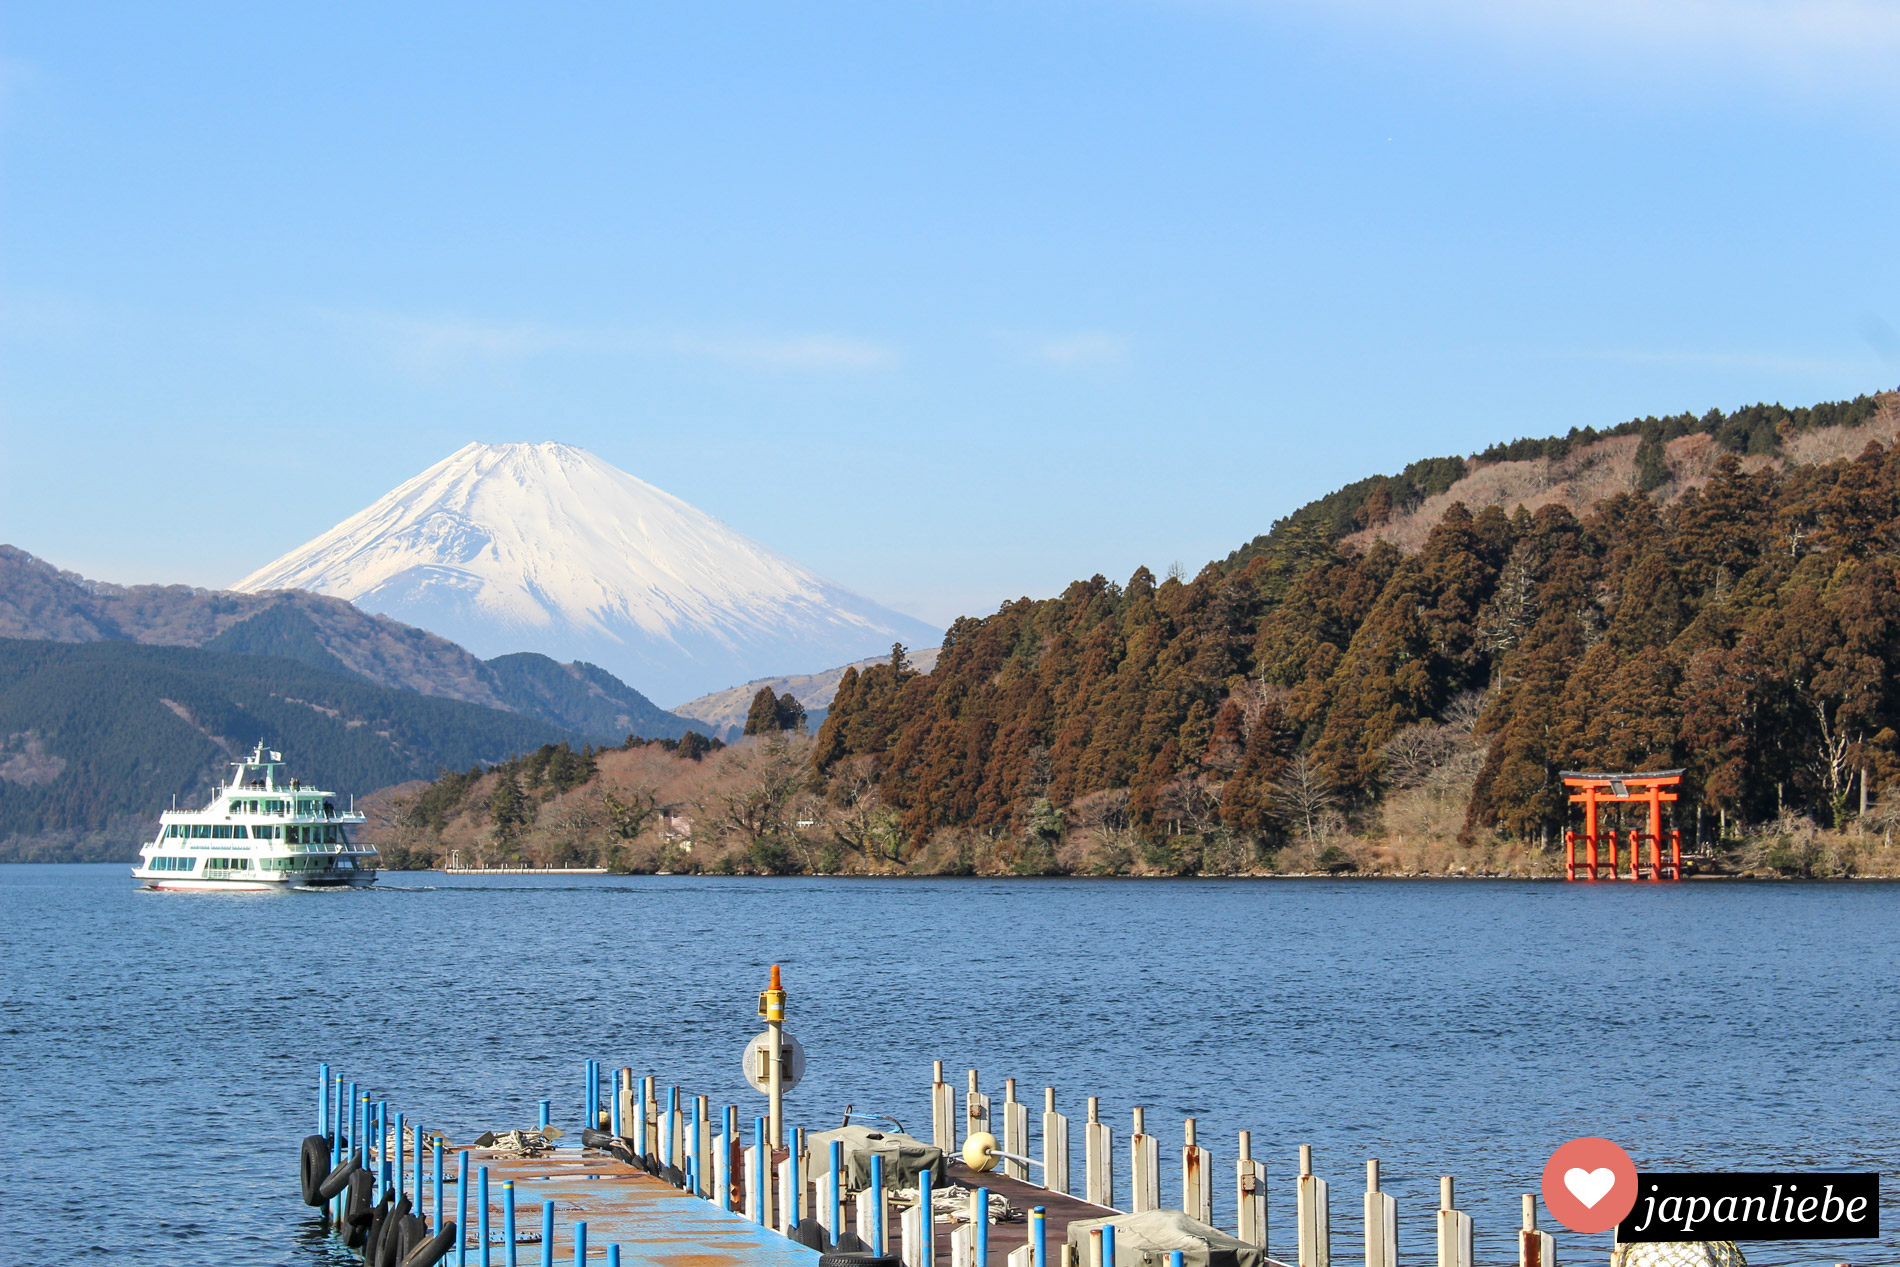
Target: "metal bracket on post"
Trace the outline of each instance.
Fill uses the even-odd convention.
[[[1241,1130],[1238,1137],[1238,1155],[1236,1175],[1237,1238],[1265,1250],[1268,1240],[1266,1169],[1264,1164],[1254,1159],[1251,1152],[1251,1132]]]
[[[1380,1190],[1379,1160],[1370,1158],[1367,1163],[1367,1188],[1364,1200],[1364,1267],[1397,1267],[1396,1199]]]
[[[655,1076],[649,1075],[643,1078],[641,1098],[642,1135],[641,1152],[644,1157],[656,1160],[659,1150],[659,1108],[657,1096],[657,1082]]]
[[[943,1078],[944,1061],[934,1061],[931,1093],[932,1115],[932,1145],[947,1154],[954,1152],[956,1148],[954,1089]]]
[[[1522,1220],[1519,1236],[1519,1267],[1556,1267],[1556,1251],[1554,1239],[1549,1233],[1538,1230],[1536,1226],[1536,1198],[1534,1194],[1527,1193],[1522,1195]]]
[[[1469,1215],[1455,1208],[1453,1197],[1453,1177],[1442,1175],[1441,1180],[1441,1205],[1437,1213],[1437,1267],[1472,1267],[1473,1255],[1473,1225]]]
[[[1089,1097],[1084,1133],[1085,1199],[1096,1206],[1114,1209],[1113,1146],[1112,1127],[1099,1119],[1099,1097]]]
[[[1043,1182],[1045,1188],[1065,1194],[1069,1193],[1069,1124],[1067,1118],[1055,1110],[1055,1088],[1045,1088],[1045,1105],[1042,1118]]]
[[[1181,1209],[1190,1217],[1207,1224],[1212,1224],[1211,1157],[1209,1150],[1198,1145],[1196,1119],[1189,1117],[1184,1120],[1184,1142],[1182,1154],[1182,1194]]]
[[[1138,1106],[1133,1109],[1130,1148],[1131,1199],[1130,1213],[1139,1213],[1160,1208],[1158,1139],[1145,1133],[1145,1108]]]
[[[1310,1145],[1301,1145],[1299,1151],[1299,1170],[1297,1188],[1298,1267],[1330,1267],[1330,1227],[1329,1194],[1327,1183],[1312,1173],[1312,1151]]]
[[[980,1133],[992,1133],[989,1097],[980,1091],[977,1069],[969,1069],[965,1102],[965,1120],[964,1135],[966,1140],[972,1135]]]
[[[1016,1098],[1016,1079],[1010,1078],[1005,1080],[1005,1092],[1003,1120],[1002,1149],[1005,1154],[1020,1157],[1027,1154],[1028,1146],[1028,1124],[1027,1107]],[[1028,1177],[1027,1165],[1007,1155],[1004,1162],[1004,1174],[1011,1179],[1024,1180]]]

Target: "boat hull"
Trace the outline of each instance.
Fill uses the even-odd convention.
[[[143,887],[154,890],[189,891],[281,892],[298,889],[365,888],[375,884],[375,874],[327,878],[298,877],[281,880],[191,878],[180,876],[134,875]]]

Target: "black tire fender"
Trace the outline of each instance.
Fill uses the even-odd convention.
[[[330,1157],[331,1141],[322,1135],[312,1135],[304,1138],[301,1145],[300,1166],[301,1191],[304,1202],[311,1207],[322,1205],[322,1199],[318,1194],[319,1185],[331,1170]]]
[[[396,1201],[382,1219],[379,1237],[373,1243],[375,1252],[373,1262],[369,1262],[366,1254],[366,1267],[398,1267],[402,1245],[402,1236],[411,1205],[411,1197],[406,1193]]]
[[[456,1223],[451,1220],[446,1222],[441,1231],[409,1252],[398,1267],[432,1267],[443,1259],[457,1242],[458,1230]]]
[[[355,1158],[346,1158],[322,1180],[318,1188],[318,1194],[322,1202],[328,1202],[347,1187],[350,1177],[360,1168]]]

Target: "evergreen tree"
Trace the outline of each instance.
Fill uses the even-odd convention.
[[[770,686],[759,688],[752,699],[743,733],[748,736],[779,732],[785,728],[780,723],[778,700]]]

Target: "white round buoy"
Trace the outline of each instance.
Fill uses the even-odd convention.
[[[966,1166],[972,1171],[983,1172],[993,1169],[999,1160],[997,1149],[998,1142],[995,1136],[987,1132],[975,1132],[966,1139],[961,1155]]]

